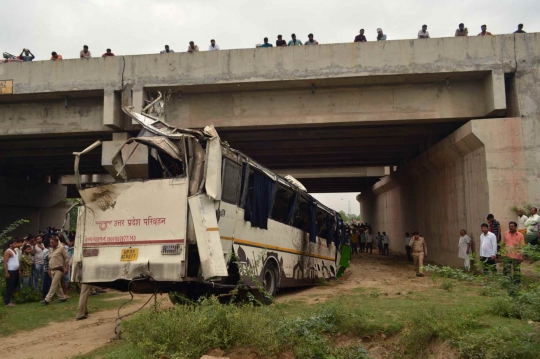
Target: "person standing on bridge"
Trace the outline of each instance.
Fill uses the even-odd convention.
[[[458,27],[458,28],[455,33],[455,37],[466,36],[468,36],[468,29],[464,27],[464,24],[462,23],[460,23]]]
[[[21,61],[26,62],[30,62],[34,60],[35,58],[35,57],[28,48],[24,48],[19,56],[18,56]]]
[[[298,46],[303,45],[301,41],[296,39],[296,35],[293,33],[291,36],[292,39],[289,41],[288,46]]]
[[[380,28],[378,28],[377,31],[377,41],[386,41],[387,39],[387,38],[386,34],[384,34],[382,29]]]
[[[389,256],[389,246],[390,240],[389,242],[389,237],[384,231],[383,233],[383,255]]]
[[[174,53],[174,50],[170,49],[169,45],[165,45],[164,50],[160,51],[161,54]]]
[[[514,33],[514,34],[519,33],[525,33],[527,32],[523,30],[524,25],[523,24],[520,24],[519,23],[518,28]]]
[[[80,58],[91,58],[91,52],[89,51],[89,47],[86,45],[84,45],[83,48],[84,49],[80,51]]]
[[[418,39],[423,39],[430,38],[429,32],[427,30],[427,25],[423,25],[421,30],[418,33]]]
[[[198,46],[194,44],[194,41],[190,41],[189,44],[187,52],[190,53],[199,52],[199,48]]]
[[[468,272],[470,269],[470,262],[471,244],[471,240],[467,233],[465,229],[461,229],[460,232],[460,237],[458,247],[458,257],[464,260],[464,267]]]
[[[412,254],[411,245],[410,247],[411,238],[410,234],[408,232],[406,233],[405,234],[405,247],[408,260],[411,262],[413,261]]]
[[[420,237],[418,231],[414,231],[410,244],[412,250],[412,254],[417,277],[423,277],[422,270],[424,259],[428,258],[427,257],[427,245],[423,237]]]
[[[218,46],[213,38],[212,40],[211,38],[211,43],[208,48],[208,51],[215,51],[220,50],[219,44]]]
[[[359,35],[356,36],[354,40],[354,42],[367,42],[367,40],[364,34],[364,29],[361,29]]]
[[[268,38],[266,36],[263,40],[264,43],[261,46],[261,48],[273,47],[273,45],[272,44],[268,42]]]
[[[58,54],[56,54],[58,53],[53,51],[51,54],[51,56],[50,60],[54,61],[58,60],[62,60],[63,59],[62,55]]]
[[[303,44],[307,46],[318,45],[318,43],[314,38],[313,34],[310,33],[308,36],[308,41],[307,41]]]
[[[107,50],[106,48],[106,52],[101,56],[104,57],[110,57],[115,56],[115,55],[109,47]]]
[[[482,32],[477,35],[480,36],[484,36],[488,35],[489,36],[493,34],[487,31],[487,25],[482,25],[481,28]]]

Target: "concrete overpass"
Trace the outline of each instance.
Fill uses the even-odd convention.
[[[30,188],[36,182],[56,188],[62,176],[73,174],[73,153],[98,139],[109,141],[134,134],[138,131],[121,111],[121,106],[131,104],[139,111],[147,99],[160,91],[173,91],[165,111],[167,120],[175,126],[196,127],[214,123],[224,140],[273,169],[299,175],[310,192],[359,191],[363,218],[393,238],[391,249],[400,250],[399,240],[404,232],[419,229],[432,243],[432,259],[453,264],[458,228],[465,227],[475,236],[485,215],[492,211],[503,224],[512,218],[509,205],[538,202],[538,141],[534,133],[538,124],[540,91],[538,86],[540,34],[514,34],[496,36],[336,44],[318,46],[149,55],[4,64],[0,67],[0,80],[12,80],[12,94],[0,94],[0,174],[9,180],[24,179]],[[98,151],[84,158],[80,172],[90,175],[106,174]],[[0,198],[4,222],[11,220],[12,208],[45,208],[26,200],[17,203]],[[382,167],[397,167],[397,171],[379,181],[384,174]]]

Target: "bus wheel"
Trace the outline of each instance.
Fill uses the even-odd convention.
[[[263,280],[262,287],[266,293],[262,293],[261,300],[264,303],[268,305],[272,303],[277,291],[277,271],[273,262],[269,261],[266,264],[263,270]],[[269,295],[273,298],[268,298]]]

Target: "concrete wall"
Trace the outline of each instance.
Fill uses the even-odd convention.
[[[371,223],[374,231],[386,231],[391,239],[390,250],[404,253],[404,233],[418,230],[427,240],[429,251],[429,259],[441,264],[461,266],[463,262],[457,257],[460,228],[466,229],[473,240],[475,252],[479,247],[480,224],[486,222],[486,214],[493,213],[500,222],[503,230],[507,230],[509,220],[517,220],[509,207],[531,199],[535,195],[528,192],[527,167],[524,162],[524,147],[522,143],[521,118],[472,120],[413,161],[373,186],[372,190],[361,194],[359,198],[363,219]]]

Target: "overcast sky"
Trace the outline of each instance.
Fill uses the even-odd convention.
[[[2,33],[0,37],[0,51],[18,55],[24,46],[30,48],[39,60],[49,60],[51,51],[56,51],[65,58],[76,58],[84,43],[88,45],[94,57],[99,56],[109,47],[118,55],[157,53],[167,44],[177,52],[186,51],[189,41],[193,40],[203,50],[207,49],[210,39],[214,38],[222,49],[252,48],[267,36],[273,44],[280,33],[288,40],[293,32],[304,42],[311,31],[320,44],[352,42],[360,28],[365,28],[368,41],[375,40],[377,27],[382,27],[389,40],[415,38],[422,25],[427,24],[431,37],[452,37],[459,23],[464,22],[471,36],[479,33],[481,25],[485,23],[493,34],[513,33],[519,23],[524,23],[526,32],[539,31],[540,0],[509,1],[505,0],[446,1],[406,0],[367,1],[349,0],[328,1],[298,0],[181,0],[0,0],[2,12]],[[335,209],[347,211],[350,200],[352,213],[359,214],[359,206],[354,194],[345,194],[315,195],[323,203]]]
[[[23,47],[29,47],[39,60],[49,59],[51,51],[56,51],[66,58],[76,58],[84,43],[89,46],[93,56],[100,56],[108,46],[117,54],[143,54],[159,52],[167,43],[176,51],[186,51],[189,41],[193,40],[202,50],[207,49],[210,38],[215,38],[222,49],[250,48],[267,36],[273,44],[280,33],[289,41],[291,33],[295,32],[300,40],[305,41],[308,33],[312,32],[321,44],[351,42],[361,27],[365,29],[368,41],[376,40],[376,27],[382,27],[390,40],[415,38],[423,23],[427,24],[432,37],[452,37],[459,23],[464,22],[471,35],[477,35],[483,22],[488,25],[488,30],[494,34],[512,33],[521,21],[528,32],[540,31],[540,25],[537,20],[540,13],[540,0],[509,1],[505,0],[446,1],[406,0],[367,1],[349,0],[330,1],[284,0],[261,1],[257,0],[95,0],[0,0],[2,12],[2,32],[0,44],[0,51],[19,54]]]

